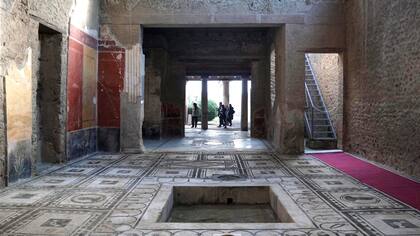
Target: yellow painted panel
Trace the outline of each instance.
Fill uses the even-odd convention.
[[[28,49],[26,62],[23,66],[19,67],[15,64],[11,65],[6,76],[5,84],[6,90],[6,103],[7,125],[7,138],[9,146],[11,147],[19,141],[31,140],[32,132],[32,80],[31,49]]]
[[[83,128],[94,127],[97,123],[96,113],[97,79],[97,54],[96,50],[91,48],[87,46],[84,46],[83,53],[83,98],[82,96],[83,105],[82,112]]]

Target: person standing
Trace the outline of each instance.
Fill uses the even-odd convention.
[[[233,114],[234,116],[235,111],[232,105],[230,104],[229,103],[227,110],[226,115],[227,113],[227,119],[226,119],[228,124],[230,125],[228,126],[232,126]]]
[[[221,127],[223,125],[226,129],[226,109],[224,105],[223,105],[221,101],[219,104],[218,112],[219,122],[219,126],[217,127]]]
[[[200,111],[197,105],[197,103],[193,103],[192,114],[192,124],[191,128],[197,128],[198,118],[200,115]]]

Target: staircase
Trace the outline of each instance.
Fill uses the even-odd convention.
[[[335,131],[331,121],[329,113],[323,100],[322,94],[319,87],[317,80],[314,74],[308,57],[305,54],[305,97],[306,103],[304,116],[305,122],[305,128],[307,139],[306,146],[313,149],[333,149],[337,148],[337,139]]]

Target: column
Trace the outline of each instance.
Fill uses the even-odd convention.
[[[203,130],[207,130],[208,128],[208,82],[208,78],[207,76],[203,76],[202,78],[201,103],[202,114],[201,117],[201,127]]]
[[[285,24],[276,34],[276,67],[282,69],[276,70],[276,85],[278,93],[276,96],[278,100],[277,106],[274,110],[278,110],[273,117],[276,122],[273,128],[274,132],[274,138],[273,143],[279,153],[286,154],[301,154],[304,150],[304,110],[305,102],[304,79],[305,75],[304,52],[300,50],[301,45],[295,39],[303,37],[297,34],[302,33],[301,26],[289,24]]]
[[[251,98],[251,106],[250,110],[251,114],[250,119],[251,117],[250,128],[249,126],[251,137],[258,138],[266,138],[266,122],[267,112],[270,108],[270,97],[269,88],[270,78],[268,74],[269,70],[268,63],[264,60],[260,60],[258,61],[253,61],[251,65],[251,79],[252,83]]]
[[[246,77],[244,78],[243,76],[242,81],[242,88],[241,107],[241,130],[244,131],[248,131],[248,78]]]
[[[144,150],[142,137],[143,109],[144,96],[142,95],[144,76],[144,54],[142,53],[141,28],[139,25],[130,25],[126,31],[130,36],[130,41],[125,45],[125,60],[124,83],[124,87],[121,93],[120,108],[121,117],[120,132],[120,147],[122,152],[131,153],[140,153]]]
[[[227,80],[224,80],[223,83],[223,103],[224,105],[228,105],[229,103],[229,82],[231,81]]]
[[[176,61],[172,58],[168,63],[168,67],[167,76],[162,80],[161,87],[162,116],[161,131],[163,137],[184,137],[185,119],[186,114],[185,109],[185,94],[186,76],[185,65]]]
[[[167,53],[165,49],[161,48],[154,48],[150,49],[149,62],[146,68],[145,81],[145,97],[144,108],[143,137],[148,138],[160,138],[161,134],[161,119],[162,121],[161,112],[162,108],[161,101],[161,86],[162,78],[166,76],[167,64]]]

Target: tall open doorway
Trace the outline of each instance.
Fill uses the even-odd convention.
[[[311,152],[316,151],[341,149],[342,145],[343,102],[343,61],[341,55],[337,53],[307,53],[305,56],[305,121],[305,152]]]
[[[34,136],[37,143],[35,153],[37,170],[42,170],[45,163],[55,163],[59,162],[64,154],[63,146],[61,142],[65,139],[62,128],[63,124],[60,124],[60,116],[64,116],[62,109],[60,109],[60,102],[62,101],[61,88],[61,60],[62,34],[41,24],[39,26],[39,60],[38,75],[36,94],[36,105],[35,109],[36,119]]]
[[[202,93],[203,83],[200,76],[187,76],[187,79],[185,92],[186,103],[185,128],[196,128],[193,124],[193,104],[196,103],[200,112],[198,119],[198,124],[197,128],[202,129],[219,129],[227,131],[246,131],[250,130],[251,122],[251,81],[246,79],[246,90],[245,97],[243,97],[243,82],[241,76],[212,76],[208,77],[206,95],[207,93],[207,127],[203,127],[202,124],[201,113],[203,108],[202,103],[203,94]],[[226,111],[225,116],[225,120],[221,121],[219,114],[220,102],[225,107]],[[224,121],[226,124],[226,128],[224,128]]]
[[[185,117],[185,128],[191,127],[192,129],[193,123],[193,106],[194,102],[198,107],[200,112],[202,109],[201,99],[202,93],[202,82],[199,80],[187,80],[186,82],[186,86],[185,90],[186,94],[185,99],[186,97],[185,109],[186,113]],[[197,120],[197,128],[202,128],[201,125],[202,127],[201,113]],[[213,108],[208,110],[213,111]],[[212,112],[210,116],[213,116]]]

